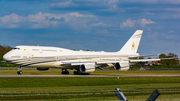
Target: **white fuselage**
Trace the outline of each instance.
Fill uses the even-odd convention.
[[[19,66],[25,67],[29,67],[48,68],[65,68],[65,66],[63,66],[63,62],[69,62],[73,63],[78,62],[94,62],[96,63],[98,61],[115,61],[124,60],[128,60],[128,57],[136,56],[140,56],[139,55],[138,53],[134,53],[128,54],[129,53],[111,52],[101,52],[83,51],[75,51],[67,49],[55,47],[51,47],[33,46],[15,46],[17,47],[13,49],[9,52],[5,54],[3,58],[8,62],[12,63]]]

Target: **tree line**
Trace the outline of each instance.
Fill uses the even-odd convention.
[[[165,55],[167,54],[161,54],[160,53],[159,58],[172,58],[170,59],[164,59],[159,62],[163,65],[169,65],[167,66],[172,65],[177,65],[177,67],[179,63],[179,59],[177,55],[173,53],[168,53],[170,54]]]

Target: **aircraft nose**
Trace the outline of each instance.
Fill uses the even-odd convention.
[[[11,57],[10,56],[7,52],[3,57],[3,59],[7,61],[8,59],[9,61]]]

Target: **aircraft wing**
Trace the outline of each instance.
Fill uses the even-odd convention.
[[[60,64],[66,66],[67,65],[76,66],[86,64],[92,63],[93,64],[94,63],[98,65],[107,64],[113,64],[124,61],[128,61],[129,63],[129,60],[119,60],[115,61],[97,61],[91,62],[93,61],[85,62],[63,62]]]
[[[99,65],[104,64],[113,64],[121,62],[143,62],[154,61],[158,61],[168,59],[176,59],[174,58],[160,58],[156,59],[137,59],[123,60],[109,61],[91,61],[87,62],[89,61],[85,62],[62,62],[61,65],[67,66],[65,65],[76,66],[86,64],[90,64],[90,63]]]
[[[133,59],[128,61],[133,62],[142,62],[155,61],[165,60],[172,59],[176,59],[174,58],[160,58],[156,59]]]
[[[119,60],[117,61],[97,61],[96,64],[108,64],[112,63],[113,64],[123,61],[130,61],[128,60]]]
[[[82,62],[63,62],[60,64],[65,66],[66,65],[76,66],[86,64],[92,63],[93,65],[94,63],[98,65],[105,64],[114,64],[120,62],[126,61],[131,62],[143,62],[154,61],[158,61],[168,59],[175,59],[173,58],[160,58],[156,59],[137,59],[127,60],[123,60],[109,61],[96,61]]]
[[[134,58],[143,57],[156,56],[161,55],[159,54],[149,54],[151,55],[146,55],[134,56],[131,57],[131,56],[128,58]]]
[[[128,60],[131,62],[141,62],[154,61],[160,61],[162,59],[134,59],[136,60],[132,59],[134,60]]]

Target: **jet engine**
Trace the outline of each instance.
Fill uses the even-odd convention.
[[[41,71],[46,71],[50,69],[48,68],[36,68],[36,70]]]
[[[129,63],[129,61],[120,61],[114,64],[114,69],[118,71],[126,71],[130,68]]]
[[[88,73],[96,71],[95,70],[95,63],[88,63],[80,65],[80,69],[79,67],[80,72],[84,73]]]

